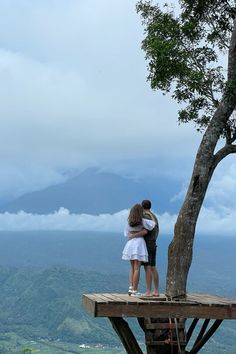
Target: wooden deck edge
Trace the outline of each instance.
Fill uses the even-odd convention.
[[[90,314],[95,317],[132,317],[155,318],[164,318],[168,317],[177,318],[227,319],[236,319],[236,302],[223,298],[206,295],[194,295],[189,296],[189,301],[185,300],[173,301],[166,300],[162,301],[130,297],[125,294],[84,294],[82,299],[83,305]]]

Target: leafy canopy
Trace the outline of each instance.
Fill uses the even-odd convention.
[[[136,6],[137,11],[141,16],[144,27],[145,38],[142,43],[142,48],[145,52],[148,63],[148,79],[153,90],[160,90],[164,93],[172,91],[172,97],[179,103],[186,103],[185,107],[179,111],[179,122],[195,121],[198,130],[206,127],[219,103],[219,101],[226,89],[226,73],[218,61],[219,54],[227,51],[233,26],[233,22],[236,12],[235,0],[194,0],[179,0],[180,8],[179,14],[175,15],[173,6],[166,4],[162,9],[151,1],[139,1]],[[228,126],[234,126],[235,122],[231,119]]]

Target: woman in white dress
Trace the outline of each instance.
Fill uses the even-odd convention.
[[[152,230],[155,225],[154,221],[143,218],[143,208],[141,204],[136,204],[131,208],[130,213],[128,219],[128,223],[125,228],[124,234],[127,238],[130,233],[140,231],[139,236],[141,237],[135,237],[128,240],[123,250],[122,259],[130,261],[131,266],[129,276],[130,286],[128,291],[129,295],[134,296],[139,296],[142,294],[138,293],[138,287],[140,275],[140,269],[142,262],[148,262],[148,254],[145,241],[143,237],[147,234],[147,230]]]

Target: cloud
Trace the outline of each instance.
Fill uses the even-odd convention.
[[[102,168],[126,170],[132,165],[131,172],[137,175],[145,161],[145,171],[162,170],[163,174],[175,170],[176,174],[183,171],[186,160],[191,160],[200,137],[191,126],[177,126],[177,105],[168,97],[152,91],[146,81],[146,65],[143,53],[140,48],[143,35],[143,30],[139,16],[135,11],[136,0],[112,2],[108,0],[81,1],[69,0],[55,0],[35,2],[12,0],[0,3],[0,18],[3,29],[0,34],[0,55],[1,133],[0,152],[1,150],[0,198],[4,199],[9,195],[16,195],[58,182],[61,174],[70,169],[82,170],[87,167],[98,166]],[[181,167],[176,163],[178,156],[182,159]],[[6,178],[7,173],[11,178]]]
[[[197,233],[199,234],[217,236],[224,236],[222,237],[231,236],[236,237],[236,230],[235,223],[236,213],[236,209],[233,209],[222,207],[217,211],[212,208],[203,207],[200,214],[198,223],[197,228]]]
[[[102,214],[98,216],[83,214],[71,214],[66,208],[61,208],[58,210],[51,214],[43,215],[31,214],[21,211],[16,214],[7,213],[0,214],[0,230],[22,231],[25,230],[80,230],[112,232],[121,232],[123,229],[127,219],[128,214],[128,210],[124,210],[114,214]]]
[[[207,205],[212,205],[217,210],[223,206],[231,208],[236,208],[236,200],[234,196],[236,189],[236,163],[234,162],[235,156],[231,156],[230,160],[225,160],[217,169],[215,177],[212,181],[209,187],[207,194]]]
[[[66,208],[61,208],[58,210],[51,214],[45,215],[29,214],[22,211],[15,214],[6,213],[0,214],[0,231],[14,231],[37,230],[61,230],[70,231],[74,230],[89,231],[116,232],[123,234],[124,227],[127,221],[129,210],[123,210],[114,214],[102,214],[97,216],[85,214],[71,214]],[[215,210],[203,207],[198,221],[196,234],[199,235],[226,236],[236,236],[235,222],[236,214],[236,210],[223,208],[217,213]],[[172,215],[166,212],[158,216],[160,227],[160,235],[173,235],[173,230],[177,215]]]

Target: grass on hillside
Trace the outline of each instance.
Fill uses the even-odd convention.
[[[44,340],[30,341],[11,332],[12,333],[5,333],[0,335],[0,354],[20,354],[24,353],[24,349],[28,348],[32,350],[32,354],[36,353],[43,354],[112,354],[125,354],[124,348],[120,347],[115,347],[91,346],[91,345],[87,348],[80,347],[81,344],[77,344],[59,341],[48,341]]]

